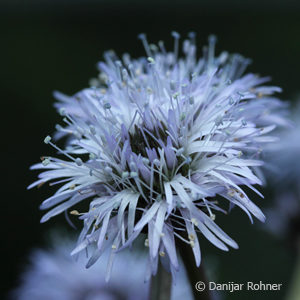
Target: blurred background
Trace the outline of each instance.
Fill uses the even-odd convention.
[[[1,117],[2,155],[3,171],[1,205],[1,286],[2,299],[18,282],[18,276],[25,266],[30,249],[47,246],[50,227],[73,231],[61,215],[44,224],[38,223],[42,214],[37,207],[51,192],[48,187],[27,191],[26,187],[36,179],[36,173],[29,171],[29,166],[38,161],[41,156],[55,152],[43,142],[44,137],[54,131],[54,127],[60,118],[53,108],[53,89],[68,94],[72,94],[87,86],[90,78],[97,76],[96,64],[101,58],[104,50],[114,49],[118,55],[128,51],[134,58],[145,54],[137,35],[145,31],[150,42],[164,40],[169,49],[173,48],[172,30],[177,30],[184,38],[190,30],[196,32],[200,56],[202,46],[206,43],[208,35],[212,33],[218,36],[217,53],[223,50],[239,53],[254,60],[249,69],[255,73],[272,76],[272,84],[283,88],[281,99],[294,101],[299,94],[300,46],[300,2],[291,0],[279,1],[257,0],[253,1],[191,0],[178,1],[98,0],[29,0],[25,1],[0,0],[0,11],[1,97],[3,102]],[[282,290],[274,292],[248,292],[224,293],[224,299],[285,299],[294,273],[297,254],[289,235],[281,236],[273,235],[257,222],[252,226],[247,217],[240,209],[234,209],[229,217],[217,217],[217,223],[239,244],[240,249],[225,253],[215,249],[206,240],[202,239],[203,260],[208,262],[210,276],[219,283],[228,282],[244,283],[248,281],[283,284]],[[273,205],[274,192],[271,188],[264,190],[265,200],[253,197],[254,203],[266,208]]]

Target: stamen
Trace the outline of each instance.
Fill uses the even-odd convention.
[[[212,68],[214,63],[215,49],[216,40],[217,40],[215,35],[210,35],[208,39],[209,43],[208,50],[208,67],[211,68]]]
[[[148,42],[146,38],[146,35],[143,33],[142,33],[138,35],[138,37],[142,42],[146,52],[147,56],[150,57],[152,56]]]
[[[178,49],[180,36],[179,33],[175,32],[177,31],[172,31],[172,33],[171,33],[175,40],[174,45],[174,57],[176,63],[178,56]]]

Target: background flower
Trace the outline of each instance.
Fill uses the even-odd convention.
[[[266,212],[268,218],[267,229],[277,236],[285,239],[289,239],[289,242],[295,243],[298,248],[299,240],[299,227],[300,205],[300,192],[299,188],[300,180],[300,163],[298,158],[300,151],[300,107],[299,102],[293,107],[291,117],[292,122],[288,128],[282,129],[279,133],[279,139],[277,143],[270,145],[266,148],[266,157],[268,170],[267,175],[267,179],[270,185],[273,189],[272,194],[275,199],[273,206],[268,208]]]
[[[88,269],[84,268],[85,256],[80,256],[77,262],[70,255],[73,243],[69,238],[61,237],[56,234],[50,249],[46,250],[39,249],[32,252],[30,256],[30,262],[25,271],[21,276],[21,284],[11,294],[12,299],[23,300],[27,300],[31,299],[36,300],[40,299],[51,300],[55,299],[72,300],[125,300],[148,299],[149,293],[149,282],[145,283],[143,279],[146,266],[146,258],[145,251],[135,251],[133,254],[128,251],[123,251],[118,257],[116,261],[116,270],[112,273],[111,280],[107,283],[105,280],[105,272],[106,266],[102,261],[108,259],[109,253],[105,252],[102,257],[92,268]],[[172,285],[171,300],[177,300],[184,298],[188,300],[193,299],[189,284],[183,267],[178,274],[176,285]]]

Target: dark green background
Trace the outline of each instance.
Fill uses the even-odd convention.
[[[46,233],[53,227],[68,226],[62,215],[44,224],[38,223],[42,214],[37,208],[50,191],[47,187],[38,190],[26,191],[26,186],[35,180],[36,174],[28,170],[29,166],[39,160],[40,156],[55,152],[43,143],[43,137],[52,132],[59,118],[52,106],[53,102],[52,91],[57,90],[71,94],[87,86],[89,78],[97,75],[95,66],[106,49],[115,49],[118,54],[128,52],[135,56],[145,55],[143,49],[136,37],[139,32],[146,32],[151,43],[162,39],[172,48],[171,30],[176,30],[184,36],[190,31],[197,32],[198,45],[202,46],[206,42],[208,34],[213,33],[218,36],[217,52],[223,50],[240,53],[254,60],[249,70],[273,77],[272,83],[283,88],[282,99],[294,99],[299,92],[300,48],[300,7],[297,1],[146,1],[26,1],[0,1],[0,26],[1,110],[1,133],[2,185],[0,220],[1,253],[1,288],[4,294],[17,284],[18,274],[23,268],[30,249],[48,244]],[[217,217],[217,223],[239,243],[240,249],[225,253],[215,249],[202,239],[203,260],[213,260],[216,267],[213,273],[219,283],[231,281],[238,283],[260,280],[271,283],[284,283],[281,292],[238,292],[226,295],[226,299],[284,299],[293,271],[295,254],[284,239],[278,239],[263,231],[257,221],[254,227],[240,210],[235,209],[229,217]],[[272,192],[268,190],[265,200],[257,199],[253,200],[264,208],[272,204]]]

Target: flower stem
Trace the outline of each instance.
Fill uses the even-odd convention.
[[[203,265],[202,263],[200,266],[201,267],[197,267],[195,263],[194,257],[191,250],[190,246],[184,243],[181,243],[179,250],[183,262],[185,266],[185,267],[188,277],[194,295],[194,299],[201,300],[212,300],[212,296],[208,289],[208,285],[209,285],[205,272]],[[197,282],[203,282],[205,285],[205,289],[202,291],[198,291],[195,286]]]
[[[172,281],[171,274],[166,271],[161,264],[159,262],[158,269],[156,276],[153,276],[151,280],[150,296],[150,300],[170,300],[171,293],[171,289]]]

